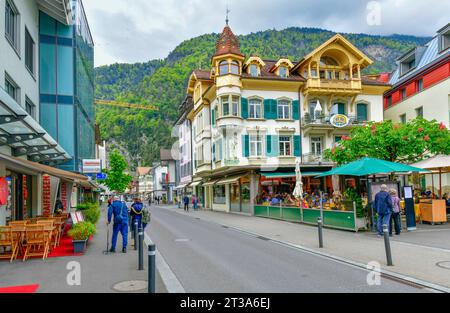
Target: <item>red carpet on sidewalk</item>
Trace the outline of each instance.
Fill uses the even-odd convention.
[[[16,286],[12,287],[8,287],[0,288],[0,294],[20,294],[37,293],[35,292],[39,289],[40,285],[36,284],[36,285]]]
[[[51,258],[67,257],[76,256],[81,256],[84,254],[75,254],[73,248],[72,238],[67,236],[63,236],[60,242],[60,246],[52,250],[48,257]]]

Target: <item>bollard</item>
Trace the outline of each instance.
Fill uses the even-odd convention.
[[[143,247],[144,235],[144,231],[141,226],[141,228],[139,230],[139,241],[138,243],[139,251],[138,270],[140,271],[144,270],[144,258]]]
[[[323,242],[323,221],[321,217],[319,217],[318,220],[318,226],[319,242],[319,248],[323,248],[324,247]]]
[[[384,236],[385,246],[387,261],[387,265],[389,266],[393,266],[392,256],[390,244],[389,231],[388,225],[384,224],[383,227],[383,232]]]
[[[138,249],[137,243],[138,237],[138,221],[136,220],[134,224],[134,250],[137,251]]]
[[[156,247],[154,243],[148,245],[148,293],[156,293]]]

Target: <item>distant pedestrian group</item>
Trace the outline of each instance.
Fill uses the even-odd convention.
[[[383,236],[383,225],[388,225],[389,235],[392,236],[393,234],[393,230],[395,227],[395,234],[400,235],[402,230],[401,221],[401,214],[400,199],[398,193],[395,189],[388,191],[387,185],[382,185],[380,192],[376,194],[374,204],[374,209],[376,212],[378,217],[377,226],[377,231],[379,236]]]

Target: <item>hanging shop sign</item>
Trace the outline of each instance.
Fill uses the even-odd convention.
[[[99,159],[84,159],[82,163],[82,170],[84,174],[94,174],[101,173],[102,171],[102,161]]]
[[[43,216],[47,216],[51,214],[51,180],[50,176],[44,174],[43,179],[42,195],[43,207]]]
[[[8,195],[9,197],[9,192],[8,183],[5,177],[0,177],[0,205],[7,205]]]
[[[336,114],[331,118],[330,122],[334,127],[341,128],[348,126],[350,122],[350,120],[346,115],[340,114]]]
[[[61,195],[60,193],[61,200],[63,204],[63,211],[66,212],[67,212],[67,189],[68,187],[66,182],[62,182],[61,185]]]

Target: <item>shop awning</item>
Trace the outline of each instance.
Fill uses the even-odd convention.
[[[20,171],[20,168],[25,168],[23,169],[31,171],[34,173],[47,174],[59,178],[75,182],[75,183],[88,182],[88,178],[83,175],[62,170],[52,167],[48,166],[38,163],[15,157],[6,155],[0,153],[0,161],[6,162],[7,164],[11,164],[16,168],[14,169]]]
[[[235,176],[227,178],[222,179],[217,182],[216,184],[219,185],[224,185],[237,183],[244,175],[239,175],[241,176]]]
[[[192,182],[192,183],[187,186],[190,187],[194,188],[202,184],[202,181],[195,181],[197,182]]]
[[[219,181],[217,180],[213,180],[211,181],[210,181],[206,183],[203,184],[204,187],[209,187],[214,185]]]
[[[177,186],[173,189],[176,190],[181,190],[187,187],[188,184],[184,184],[182,185]]]
[[[275,179],[278,178],[294,178],[296,177],[296,173],[294,172],[285,173],[279,172],[273,172],[269,173],[261,173],[262,175],[263,176],[270,179],[271,178]]]

